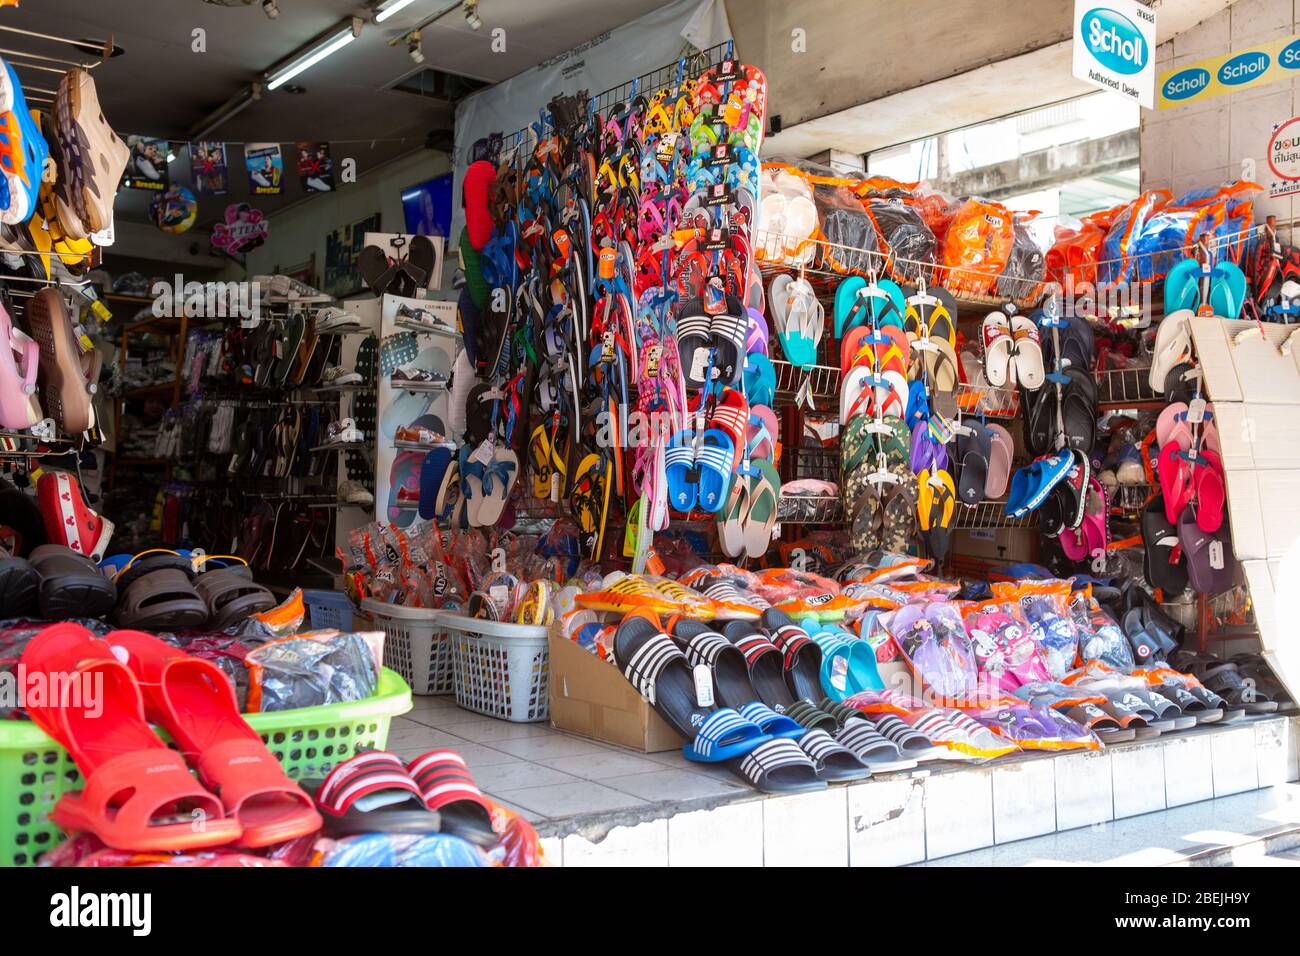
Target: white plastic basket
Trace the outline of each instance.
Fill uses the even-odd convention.
[[[549,678],[549,654],[546,627],[474,619],[445,613],[439,620],[454,646],[454,691],[458,705],[471,711],[514,722],[533,722],[549,718],[548,682]]]
[[[431,609],[411,608],[365,599],[361,602],[361,610],[375,628],[385,632],[384,664],[401,675],[416,695],[445,695],[453,692],[453,645],[442,626],[442,612]]]

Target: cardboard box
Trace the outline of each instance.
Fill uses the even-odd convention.
[[[679,749],[685,742],[650,706],[630,684],[620,671],[574,642],[558,635],[553,628],[549,638],[550,666],[549,694],[551,725],[558,729],[648,753]]]

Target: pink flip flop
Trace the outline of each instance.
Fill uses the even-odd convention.
[[[1197,527],[1208,533],[1214,533],[1222,526],[1226,501],[1226,493],[1222,463],[1218,455],[1210,450],[1202,450],[1192,467],[1191,482],[1195,492]]]
[[[1181,448],[1173,441],[1163,446],[1158,459],[1159,478],[1165,504],[1166,518],[1173,524],[1177,525],[1179,517],[1192,498],[1192,469],[1189,461],[1184,457],[1185,449]]]
[[[985,499],[997,499],[1005,495],[1010,478],[1012,462],[1014,455],[1014,440],[1005,427],[997,424],[989,424],[988,428],[991,436],[991,448],[989,464],[985,485]]]
[[[1191,430],[1187,420],[1188,407],[1186,403],[1178,402],[1169,405],[1162,410],[1157,421],[1155,429],[1158,447],[1162,448],[1171,441],[1179,443],[1184,450],[1189,449],[1191,442]]]

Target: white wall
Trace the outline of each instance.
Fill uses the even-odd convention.
[[[381,231],[401,233],[405,229],[401,198],[403,189],[450,171],[450,161],[446,153],[423,149],[360,176],[355,184],[342,184],[334,194],[316,196],[271,216],[268,243],[248,254],[248,275],[273,273],[300,264],[315,253],[317,276],[324,275],[326,235],[341,225],[354,222],[379,212]],[[233,264],[226,272],[228,278],[238,277],[243,271]],[[453,206],[459,206],[458,197],[453,197]]]
[[[1267,145],[1273,126],[1300,113],[1300,80],[1282,81],[1169,109],[1143,112],[1140,147],[1142,189],[1167,188],[1176,193],[1241,177],[1242,161],[1250,157],[1256,164],[1255,181],[1268,185]],[[1157,47],[1157,74],[1258,43],[1300,32],[1295,0],[1238,0],[1232,6]],[[1255,201],[1256,221],[1275,213],[1280,223],[1288,223],[1300,214],[1300,203],[1289,197],[1271,200],[1265,195]]]

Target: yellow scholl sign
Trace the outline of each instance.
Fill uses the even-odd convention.
[[[1161,74],[1158,86],[1159,108],[1166,109],[1282,80],[1300,76],[1300,36],[1292,36],[1184,66]]]

